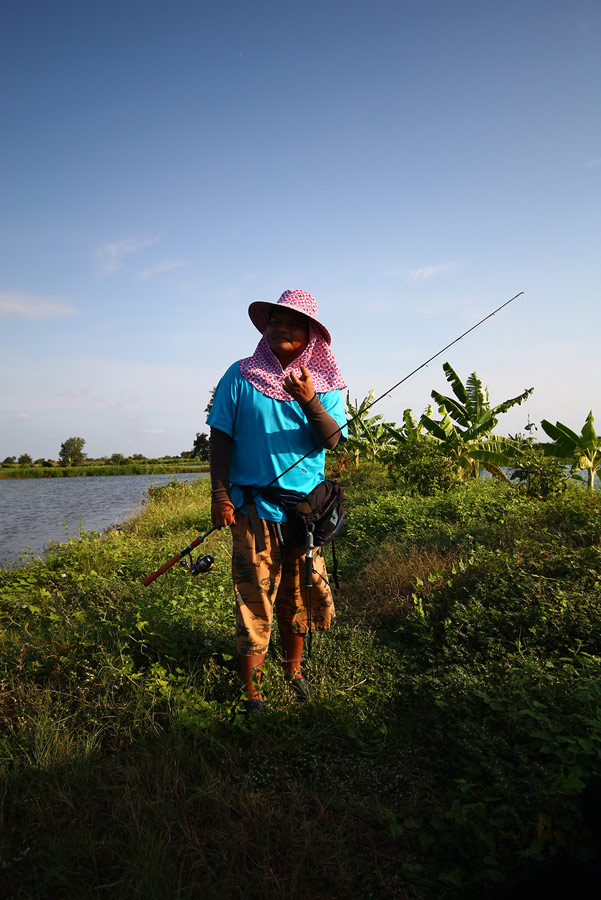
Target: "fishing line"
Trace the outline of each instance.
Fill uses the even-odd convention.
[[[528,369],[533,368],[532,363],[532,357],[528,356],[532,343],[530,339],[530,329],[528,303],[526,298],[524,305],[523,345],[523,355],[528,361]],[[527,434],[527,438],[534,439],[534,432],[538,430],[537,426],[531,419],[532,403],[530,394],[526,400],[527,424],[523,427]],[[517,438],[522,436],[520,431],[516,436]],[[527,383],[532,381],[528,377]]]

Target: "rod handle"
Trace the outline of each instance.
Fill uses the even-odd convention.
[[[147,586],[160,576],[171,567],[177,563],[182,557],[182,555],[178,553],[154,572],[143,580],[143,584]]]
[[[150,575],[146,577],[143,581],[144,586],[147,586],[160,576],[196,547],[203,542],[209,531],[207,533],[198,537],[184,550],[178,553],[165,563],[158,569]]]

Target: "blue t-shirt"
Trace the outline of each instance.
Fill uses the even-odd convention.
[[[317,442],[298,401],[281,401],[268,397],[252,386],[240,373],[240,365],[237,361],[226,372],[218,384],[207,422],[209,426],[224,432],[232,438],[230,469],[231,498],[236,508],[243,507],[243,486],[264,487],[274,482],[273,486],[307,494],[324,479],[325,448],[314,449]],[[341,441],[347,438],[346,418],[342,396],[339,390],[316,394],[326,410],[342,428]],[[282,508],[267,501],[259,495],[254,499],[259,517],[271,521],[285,521],[286,516]],[[274,483],[275,478],[306,454],[305,458]]]

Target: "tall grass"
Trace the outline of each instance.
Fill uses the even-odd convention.
[[[0,573],[1,648],[0,841],[2,896],[18,898],[220,898],[224,896],[251,898],[480,898],[504,877],[562,849],[587,861],[596,852],[578,809],[581,787],[601,776],[601,497],[577,489],[544,504],[495,483],[469,485],[431,498],[403,496],[375,468],[346,478],[350,521],[337,546],[344,586],[337,597],[338,623],[330,634],[317,635],[305,670],[316,697],[305,707],[292,696],[281,669],[276,638],[265,669],[265,714],[245,720],[234,653],[228,534],[212,534],[205,549],[218,559],[213,572],[194,580],[178,566],[145,589],[141,579],[206,528],[209,498],[206,481],[157,488],[142,515],[121,532],[90,536],[52,548],[47,561]]]

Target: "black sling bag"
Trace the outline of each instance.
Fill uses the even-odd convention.
[[[327,479],[318,484],[308,495],[275,487],[255,488],[256,492],[261,494],[265,499],[282,507],[286,513],[289,537],[295,542],[304,546],[307,530],[312,530],[314,546],[318,547],[331,541],[336,535],[343,523],[345,515],[345,494],[336,482]]]

